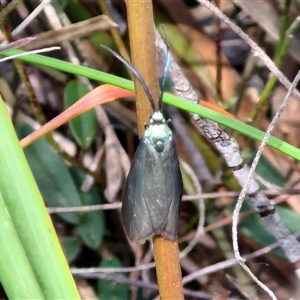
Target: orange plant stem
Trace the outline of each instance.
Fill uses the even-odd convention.
[[[147,86],[157,106],[160,92],[159,88],[157,66],[155,42],[152,2],[151,0],[127,0],[127,10],[129,31],[131,56],[132,63],[144,79]],[[144,130],[144,124],[148,124],[149,119],[153,112],[148,99],[143,88],[138,80],[134,78],[136,97],[139,137],[143,136]]]
[[[154,100],[157,107],[160,92],[159,90],[156,53],[155,44],[154,28],[152,0],[127,0],[127,10],[132,62],[144,79]],[[157,267],[157,279],[159,287],[160,299],[164,300],[169,299],[183,299],[183,292],[180,266],[178,248],[176,242],[171,242],[160,237],[153,237],[154,255]],[[149,119],[153,112],[148,99],[140,83],[135,79],[135,86],[137,102],[137,111],[139,135],[142,136],[144,132],[144,124],[149,122]]]
[[[179,251],[177,242],[169,241],[161,237],[157,236],[153,238],[154,254],[156,265],[157,282],[158,282],[160,297],[161,300],[167,300],[174,299],[178,300],[184,299],[183,289],[181,277],[181,271],[179,257]]]

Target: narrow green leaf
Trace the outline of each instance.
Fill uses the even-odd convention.
[[[97,249],[100,245],[102,241],[104,232],[104,215],[103,211],[93,211],[84,213],[83,214],[79,222],[76,226],[78,232],[84,243],[89,247],[93,249]],[[70,172],[77,186],[80,197],[83,205],[90,205],[101,204],[101,200],[98,192],[93,186],[88,192],[84,192],[80,189],[84,178],[84,174],[75,168],[70,168]]]
[[[81,205],[81,201],[71,176],[65,164],[59,155],[55,153],[46,141],[45,138],[41,138],[36,142],[28,146],[24,151],[36,181],[45,201],[49,207],[68,207],[79,206]],[[16,130],[21,138],[26,136],[33,131],[29,125],[18,122],[16,125]],[[63,213],[59,216],[66,221],[74,224],[78,222],[81,215],[78,213]]]
[[[111,281],[108,281],[99,279],[98,282],[98,293],[99,299],[121,300],[125,300],[129,299],[129,294],[128,285],[124,284],[115,283]],[[113,257],[108,259],[104,259],[101,263],[99,267],[108,268],[118,268],[122,267],[121,263],[120,262],[116,257]],[[119,273],[118,272],[119,276],[121,276],[125,274]]]
[[[300,224],[299,219],[300,221],[300,214],[289,207],[285,207],[280,205],[276,205],[276,210],[279,215],[291,233],[295,233],[300,231]]]
[[[70,128],[73,135],[78,143],[81,147],[85,148],[89,148],[94,139],[96,132],[96,116],[94,110],[87,111],[89,112],[84,113],[77,117],[69,121]],[[89,88],[83,83],[79,81],[73,81],[69,82],[65,88],[64,95],[64,104],[66,109],[68,108],[89,92]]]
[[[82,66],[74,65],[71,63],[36,54],[24,56],[17,58],[20,60],[26,62],[54,68],[55,69],[77,75],[86,77],[90,79],[108,83],[132,91],[134,90],[133,82],[113,75]],[[196,114],[202,117],[216,122],[227,127],[235,130],[254,139],[261,141],[265,133],[257,129],[237,120],[221,114],[215,111],[181,98],[168,94],[164,94],[163,102],[172,105],[188,112]],[[267,144],[280,151],[300,161],[300,150],[297,148],[275,137],[271,136],[268,140]],[[16,49],[1,54],[4,56],[10,56],[22,53],[24,52]]]
[[[1,132],[0,155],[1,160],[0,175],[0,190],[8,211],[36,278],[43,294],[46,299],[78,299],[80,298],[70,271],[49,216],[38,188],[23,152],[4,103],[0,96],[0,124]],[[0,218],[1,227],[5,225]],[[23,280],[27,280],[24,276]]]
[[[12,220],[10,216],[6,205],[0,192],[0,218],[2,226],[0,232],[0,281],[9,299],[45,299],[31,267],[22,244],[16,231]]]

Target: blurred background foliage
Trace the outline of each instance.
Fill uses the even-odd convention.
[[[141,270],[127,269],[135,264],[147,264],[153,261],[150,244],[131,248],[124,233],[120,216],[120,204],[124,179],[138,142],[134,98],[109,103],[100,108],[83,114],[55,131],[54,137],[57,145],[42,138],[26,148],[25,153],[46,204],[69,263],[72,268],[82,299],[151,299],[157,295],[154,267]],[[163,25],[173,55],[202,100],[228,111],[241,121],[265,131],[287,92],[244,42],[221,21],[215,18],[211,12],[194,0],[154,0],[155,26]],[[124,1],[56,0],[48,1],[25,0],[4,3],[1,18],[7,26],[0,32],[0,43],[10,31],[15,39],[30,36],[38,37],[24,49],[33,49],[59,44],[62,49],[46,55],[129,78],[127,71],[115,58],[101,48],[101,44],[111,47],[126,57],[129,44]],[[199,185],[203,193],[214,193],[204,198],[206,210],[205,234],[199,239],[191,252],[181,260],[183,276],[219,262],[225,262],[233,258],[231,247],[231,215],[237,195],[228,192],[239,191],[240,187],[218,153],[197,130],[187,115],[169,108],[164,111],[173,120],[176,143],[180,158],[192,168],[183,168],[185,195],[197,194]],[[47,122],[67,108],[100,83],[47,68],[25,65],[40,111],[33,108],[22,80],[12,62],[5,62],[1,65],[0,90],[5,102],[13,111],[12,118],[19,137],[24,137],[34,130],[44,117]],[[298,25],[300,6],[298,1],[254,1],[214,1],[228,17],[261,46],[291,81],[299,69],[300,32]],[[277,211],[293,234],[300,231],[299,162],[267,147],[257,169],[256,178],[277,205]],[[210,299],[219,294],[226,298],[229,291],[232,298],[262,299],[263,294],[233,261],[229,268],[224,266],[194,278],[184,286],[188,291],[185,299]],[[249,261],[250,269],[272,289],[279,299],[288,299],[296,289],[293,266],[287,262],[281,250],[275,249]],[[264,229],[259,218],[246,203],[241,218],[239,242],[243,254],[252,253],[275,242],[272,236]],[[280,118],[273,135],[299,148],[299,100],[292,99]],[[182,201],[180,215],[180,249],[185,249],[197,230],[199,216],[198,199],[194,201]],[[250,165],[260,143],[228,130],[238,141],[245,162]],[[82,207],[101,204],[100,209],[89,211],[68,211],[67,207]],[[209,180],[203,179],[201,166],[196,163],[201,158],[206,163]],[[85,269],[90,267],[108,268],[98,274]],[[187,133],[178,132],[175,124],[179,120]],[[66,208],[65,212],[57,212],[54,208]],[[98,19],[104,12],[108,19]],[[187,152],[186,144],[192,145]],[[6,297],[2,291],[1,300]]]

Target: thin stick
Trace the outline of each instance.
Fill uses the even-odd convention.
[[[233,243],[233,247],[236,259],[239,263],[258,285],[268,293],[272,299],[276,299],[274,293],[263,284],[251,271],[245,264],[245,259],[242,258],[239,251],[238,242],[238,231],[237,231],[239,215],[242,205],[246,195],[257,165],[269,137],[280,115],[286,106],[289,100],[293,90],[296,86],[300,79],[300,71],[299,71],[292,84],[288,91],[286,96],[278,111],[275,115],[266,132],[263,140],[258,150],[252,165],[249,172],[246,182],[243,187],[237,202],[235,208],[233,215],[232,231]]]
[[[7,57],[3,58],[0,59],[0,62],[3,62],[9,60],[15,59],[19,57],[26,56],[32,54],[38,54],[55,50],[60,50],[61,48],[57,46],[52,47],[46,48],[34,50],[22,53],[21,53]]]

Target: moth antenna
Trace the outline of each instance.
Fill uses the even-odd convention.
[[[133,74],[139,81],[141,84],[148,98],[150,103],[154,113],[155,109],[156,110],[154,102],[149,90],[144,80],[137,70],[136,70],[132,64],[116,52],[110,48],[104,45],[99,45],[104,48],[112,54],[124,64]]]
[[[160,87],[159,105],[158,109],[161,111],[162,109],[162,100],[164,92],[164,88],[167,76],[171,61],[171,53],[169,45],[167,43],[167,49],[166,60],[163,75],[161,82]]]

